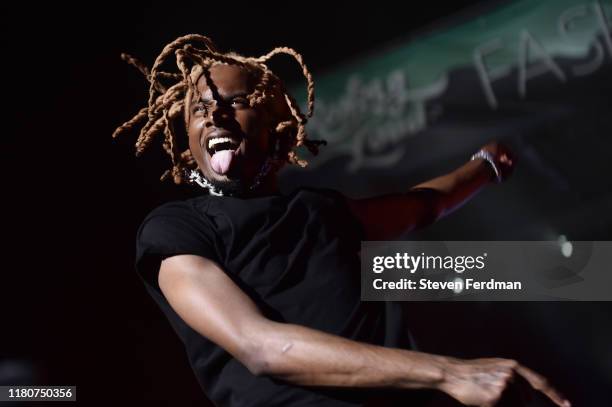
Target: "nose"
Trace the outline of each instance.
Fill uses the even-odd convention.
[[[213,125],[221,127],[225,123],[232,119],[232,113],[231,109],[226,106],[222,103],[215,102],[211,110],[207,122],[207,126],[211,126]]]

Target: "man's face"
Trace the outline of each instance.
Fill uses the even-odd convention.
[[[209,69],[212,86],[208,86],[205,76],[201,75],[196,85],[200,98],[187,103],[189,147],[194,158],[205,177],[215,185],[229,191],[242,191],[251,184],[270,151],[269,129],[270,123],[269,116],[264,109],[250,106],[247,97],[253,90],[255,83],[248,71],[236,65],[215,65]]]

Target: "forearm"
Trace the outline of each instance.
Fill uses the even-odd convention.
[[[495,405],[501,398],[504,391],[515,375],[521,375],[534,388],[540,390],[560,407],[571,407],[568,401],[540,375],[511,359],[493,358],[465,360],[400,349],[388,348],[358,342],[297,325],[276,323],[268,320],[262,327],[265,333],[258,341],[262,364],[258,374],[272,376],[296,384],[308,386],[325,386],[362,388],[391,387],[401,389],[433,389],[442,391],[465,405]]]
[[[452,172],[417,185],[412,189],[421,188],[426,188],[435,190],[439,192],[437,201],[438,213],[439,218],[459,208],[486,185],[490,182],[493,174],[489,164],[484,159],[478,159],[468,162]]]
[[[353,387],[390,387],[410,389],[425,388],[436,388],[443,382],[443,357],[412,351],[378,346],[354,341],[298,325],[272,323],[260,343],[263,355],[260,373],[276,377],[299,385]]]

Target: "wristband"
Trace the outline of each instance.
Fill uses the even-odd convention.
[[[494,160],[493,155],[489,152],[483,149],[472,155],[471,160],[475,160],[479,158],[481,158],[485,160],[489,163],[493,170],[495,174],[496,179],[495,183],[501,183],[502,181],[501,174]]]

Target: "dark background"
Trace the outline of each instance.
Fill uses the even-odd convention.
[[[109,138],[115,127],[131,117],[146,101],[146,83],[138,72],[118,59],[121,52],[129,52],[150,65],[163,46],[178,36],[193,32],[210,36],[222,50],[234,50],[247,55],[259,55],[280,44],[299,49],[316,77],[336,64],[423,29],[440,18],[474,7],[490,7],[490,2],[454,1],[452,5],[425,3],[402,6],[391,3],[328,2],[323,6],[305,2],[253,3],[249,2],[141,4],[38,5],[22,2],[3,7],[3,39],[4,101],[9,110],[4,114],[2,139],[4,242],[1,291],[0,384],[78,385],[79,405],[104,405],[122,399],[134,405],[206,405],[179,341],[143,287],[132,266],[136,228],[149,210],[165,201],[188,195],[190,191],[157,181],[168,162],[156,145],[142,158],[133,158],[133,137],[114,141]],[[610,405],[612,380],[611,311],[610,303],[566,303],[428,303],[410,304],[412,330],[426,351],[462,357],[514,357],[550,378],[578,406]],[[581,231],[580,239],[609,239],[610,208],[600,205],[600,226]],[[299,71],[282,61],[272,66],[288,83],[299,79]],[[459,228],[461,215],[437,228]],[[591,183],[610,174],[597,174],[584,180]]]

